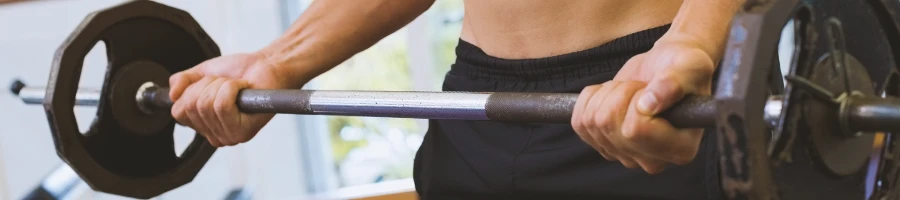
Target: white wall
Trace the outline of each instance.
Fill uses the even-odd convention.
[[[43,176],[62,163],[56,154],[50,135],[45,115],[41,106],[27,106],[5,91],[6,84],[15,78],[20,78],[31,85],[45,85],[55,50],[89,12],[104,8],[125,1],[121,0],[68,0],[64,1],[36,1],[0,6],[0,86],[5,89],[0,94],[0,171],[0,199],[19,199],[37,184]],[[297,118],[293,116],[278,116],[252,141],[243,145],[221,149],[212,158],[193,182],[164,195],[159,199],[222,199],[229,189],[246,184],[253,185],[256,199],[277,199],[302,195],[304,186],[298,144]],[[280,0],[160,0],[159,2],[185,10],[192,14],[221,48],[223,54],[252,51],[267,44],[282,32]],[[99,87],[103,76],[104,59],[98,56],[87,58],[81,85],[91,87]],[[87,119],[95,113],[94,109],[76,109],[76,116]],[[123,199],[115,196],[89,193],[89,199]],[[182,128],[176,131],[178,136],[190,136],[190,130]],[[87,126],[91,121],[86,120],[78,122],[81,127]]]

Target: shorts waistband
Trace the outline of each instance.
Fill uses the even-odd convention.
[[[671,25],[665,25],[630,34],[593,48],[551,57],[531,59],[507,59],[499,58],[488,55],[480,48],[466,41],[460,40],[455,50],[457,57],[448,74],[479,79],[510,81],[537,81],[557,79],[575,78],[600,74],[615,72],[624,65],[627,60],[634,56],[649,50],[657,40],[665,34]]]

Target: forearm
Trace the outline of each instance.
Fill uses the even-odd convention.
[[[369,0],[365,1],[347,0],[317,0],[301,15],[283,35],[268,46],[258,52],[265,57],[266,66],[274,67],[288,80],[291,87],[300,87],[313,78],[327,71],[356,54],[370,47],[383,38],[406,25],[426,10],[433,4],[434,0]]]
[[[689,40],[693,42],[700,48],[707,52],[715,62],[721,61],[731,22],[735,14],[739,11],[745,0],[684,0],[684,1],[669,31],[660,41],[665,42],[673,40]]]

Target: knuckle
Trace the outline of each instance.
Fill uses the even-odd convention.
[[[181,123],[186,126],[190,126],[189,121],[190,121],[190,117],[188,113],[189,109],[188,111],[183,105],[177,104],[175,105],[171,111],[172,115],[173,118],[180,123]]]
[[[188,112],[193,111],[197,109],[196,107],[196,103],[194,100],[190,100],[186,99],[185,100],[181,102],[181,106],[184,110]]]
[[[680,73],[662,73],[660,77],[656,78],[656,80],[654,81],[661,83],[665,85],[673,85],[679,83],[677,75],[678,74]]]
[[[184,79],[184,72],[178,72],[169,77],[169,82],[172,83],[176,83]],[[173,85],[175,84],[171,84]]]
[[[573,129],[577,132],[575,133],[583,134],[587,133],[586,131],[587,129],[585,117],[580,116],[576,116],[572,118],[572,123]]]
[[[631,81],[627,81],[623,83],[621,89],[623,92],[626,91],[630,91],[637,90],[643,88],[647,86],[647,82],[632,80]]]
[[[203,101],[201,100],[199,101],[195,101],[194,106],[199,112],[203,113],[213,111],[210,107],[211,107],[209,103],[207,101]]]
[[[235,81],[231,80],[224,82],[220,89],[222,91],[228,91],[226,92],[219,92],[218,95],[212,98],[211,99],[214,109],[218,112],[223,112],[228,111],[235,106],[232,102],[231,104],[228,98],[233,99],[237,97],[230,94],[237,94],[239,87]]]
[[[592,125],[596,128],[607,129],[614,125],[614,123],[611,119],[609,112],[598,112],[593,116]]]
[[[180,120],[180,118],[187,117],[184,109],[183,106],[179,106],[181,105],[177,103],[173,105],[171,111],[170,111],[172,115],[176,120]]]
[[[579,123],[583,129],[587,130],[592,128],[595,126],[595,122],[591,116],[585,116],[580,118]]]
[[[575,132],[580,133],[584,126],[583,125],[581,122],[581,121],[580,117],[574,116],[573,117],[570,122],[572,127],[575,131]]]
[[[602,84],[598,84],[594,85],[590,85],[583,88],[581,92],[582,95],[589,95],[600,88],[601,86],[602,88]]]
[[[623,137],[623,138],[629,141],[639,141],[643,139],[647,136],[647,133],[643,131],[642,130],[639,126],[630,125],[622,126],[621,133]]]
[[[610,134],[616,130],[617,130],[617,128],[608,113],[597,113],[599,114],[595,115],[592,121],[593,125],[592,127],[597,130],[601,132],[603,133],[601,134]]]
[[[222,87],[227,91],[237,91],[241,89],[241,87],[237,80],[229,80],[227,81],[225,81]]]
[[[177,114],[173,114],[173,118],[178,122],[185,126],[189,126],[192,125],[188,123],[189,121],[189,117],[183,112],[178,112]]]
[[[213,110],[214,109],[216,113],[226,113],[231,110],[231,106],[235,106],[229,104],[224,101],[215,101]]]
[[[634,142],[635,141],[639,141],[643,139],[643,134],[639,133],[641,132],[629,131],[624,131],[623,129],[622,135],[624,139]]]

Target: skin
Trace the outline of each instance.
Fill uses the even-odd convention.
[[[668,163],[685,164],[695,159],[703,132],[698,129],[676,129],[663,119],[653,117],[688,94],[710,94],[712,75],[722,55],[730,21],[742,4],[743,0],[628,0],[555,0],[465,0],[465,17],[460,39],[476,45],[492,56],[509,59],[541,58],[573,52],[597,46],[631,33],[672,23],[670,30],[647,52],[631,58],[617,74],[613,80],[586,87],[579,95],[571,122],[576,133],[606,159],[617,161],[630,168],[640,168],[649,173],[660,173]],[[275,114],[240,114],[235,103],[238,91],[245,88],[264,89],[296,89],[409,23],[432,5],[434,0],[372,0],[361,3],[351,0],[321,0],[313,2],[284,35],[265,48],[254,52],[219,57],[206,61],[191,69],[177,73],[170,78],[171,96],[174,102],[172,114],[178,122],[194,129],[206,137],[212,145],[219,147],[235,145],[249,141]]]

